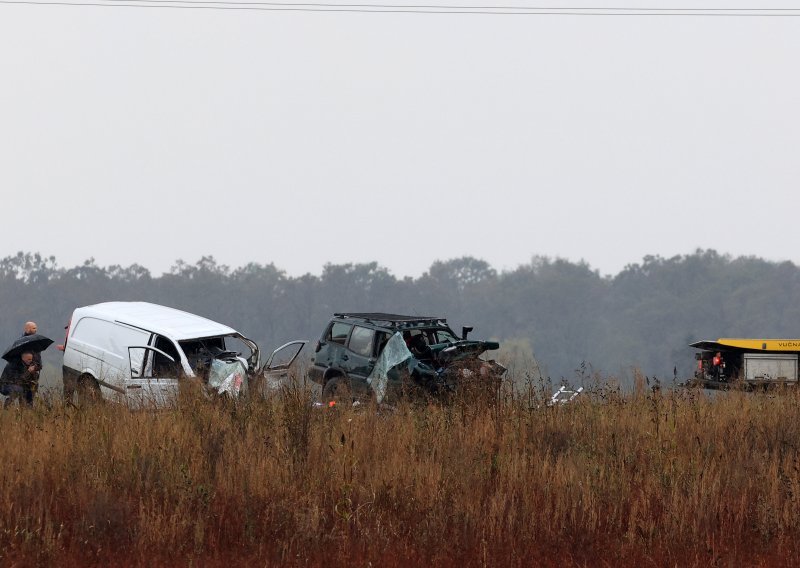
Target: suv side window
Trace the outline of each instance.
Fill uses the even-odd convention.
[[[326,341],[344,345],[350,332],[352,325],[339,322],[334,322],[331,326],[326,336]]]
[[[348,347],[351,351],[363,356],[368,357],[372,356],[372,351],[373,339],[375,334],[374,330],[358,326],[354,326],[350,339]]]

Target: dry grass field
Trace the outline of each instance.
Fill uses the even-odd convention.
[[[308,391],[289,387],[270,400],[233,403],[183,396],[173,411],[133,412],[107,404],[79,410],[39,401],[34,409],[0,411],[0,564],[7,566],[163,565],[180,566],[285,565],[418,566],[710,566],[786,566],[800,563],[800,394],[730,394],[710,398],[696,392],[647,389],[641,382],[635,394],[599,387],[565,407],[541,407],[544,389],[491,401],[471,398],[446,406],[414,402],[395,409],[312,409]]]

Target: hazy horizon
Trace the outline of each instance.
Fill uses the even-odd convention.
[[[246,261],[240,264],[227,263],[213,255],[202,255],[197,258],[176,258],[164,269],[155,269],[145,263],[135,262],[127,264],[113,261],[105,262],[91,256],[75,262],[65,262],[56,255],[49,255],[36,251],[18,251],[0,258],[14,257],[18,254],[39,254],[43,258],[53,257],[58,268],[71,268],[80,266],[93,259],[96,266],[105,268],[116,266],[128,267],[134,265],[142,266],[156,277],[169,273],[179,261],[191,266],[200,262],[203,258],[212,257],[218,266],[226,266],[232,271],[252,263],[263,265],[273,265],[290,277],[297,277],[309,274],[320,277],[326,265],[365,264],[376,262],[378,266],[387,270],[396,278],[401,279],[405,277],[418,278],[428,271],[431,265],[414,274],[403,274],[376,259],[351,262],[325,262],[316,270],[294,273],[274,261]],[[434,259],[431,263],[452,261],[460,258],[469,257],[484,261],[500,273],[513,271],[530,264],[538,258],[552,260],[561,260],[576,264],[584,263],[592,270],[603,276],[616,276],[628,266],[640,264],[648,257],[657,257],[665,259],[688,257],[702,251],[713,251],[724,257],[733,258],[755,258],[773,263],[789,262],[796,266],[800,266],[797,262],[787,259],[773,259],[760,255],[739,255],[713,249],[694,249],[694,250],[672,255],[647,254],[641,258],[633,260],[613,271],[605,271],[586,259],[572,259],[556,255],[532,255],[528,260],[512,266],[499,266],[488,259],[469,255]]]
[[[291,274],[318,273],[324,264],[377,261],[399,275],[421,274],[436,260],[471,255],[501,270],[527,263],[534,254],[586,261],[603,273],[613,273],[651,253],[669,257],[699,248],[797,262],[795,194],[800,172],[800,78],[795,69],[800,46],[800,18],[589,17],[310,13],[5,5],[0,6],[0,69],[5,87],[0,93],[0,186],[6,199],[0,256],[37,250],[70,266],[93,256],[100,265],[138,263],[161,273],[180,257],[190,263],[206,254],[229,266],[272,262]],[[749,5],[733,0],[724,7]],[[719,7],[718,1],[693,5]]]

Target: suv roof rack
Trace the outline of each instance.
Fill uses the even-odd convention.
[[[447,324],[446,318],[431,316],[417,316],[382,313],[335,313],[334,316],[340,318],[348,318],[359,319],[371,322],[387,322],[391,324],[404,324],[408,325],[413,324]]]

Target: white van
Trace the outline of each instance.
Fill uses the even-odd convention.
[[[268,365],[259,369],[260,355],[257,344],[232,328],[205,318],[175,309],[146,302],[107,302],[79,308],[74,311],[68,329],[64,351],[63,368],[65,383],[77,381],[79,397],[101,397],[137,406],[148,404],[163,406],[174,400],[180,380],[189,377],[197,377],[217,391],[236,395],[246,389],[249,377],[268,375],[272,369]],[[282,357],[283,363],[278,370],[284,373],[300,352],[305,342],[295,341],[282,346],[270,358],[271,362],[278,351],[291,347],[297,350],[290,358]]]

